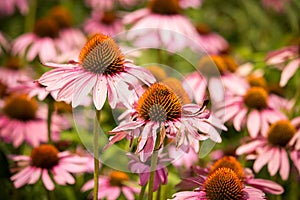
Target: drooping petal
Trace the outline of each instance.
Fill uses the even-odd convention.
[[[273,147],[274,151],[274,154],[272,158],[268,164],[268,170],[271,176],[274,176],[278,170],[280,166],[280,162],[281,156],[280,148],[277,147]]]
[[[46,189],[51,191],[54,190],[55,187],[54,184],[51,179],[49,175],[47,170],[45,168],[42,172],[42,180],[46,188]]]
[[[289,176],[290,166],[288,156],[286,150],[283,148],[281,148],[281,156],[280,171],[280,175],[283,180],[287,180]]]
[[[101,110],[106,100],[107,94],[107,83],[105,78],[98,77],[98,79],[94,88],[93,93],[93,98],[94,104],[97,110]]]
[[[290,62],[283,70],[281,75],[280,84],[281,87],[285,86],[290,78],[294,75],[296,71],[299,67],[300,63],[300,58],[298,59],[296,59]]]
[[[248,117],[247,122],[247,128],[249,132],[251,137],[254,138],[256,138],[259,132],[260,128],[261,124],[260,126],[261,119],[259,111],[255,110],[251,111]]]
[[[254,163],[253,168],[256,173],[260,171],[262,167],[268,163],[274,154],[274,150],[272,148],[266,147],[263,152],[260,153]]]

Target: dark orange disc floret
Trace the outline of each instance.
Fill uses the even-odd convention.
[[[34,33],[38,35],[40,37],[44,37],[57,38],[59,35],[59,27],[55,20],[49,17],[45,18],[42,18],[36,21],[34,28]]]
[[[290,121],[286,120],[280,120],[272,124],[271,125],[268,130],[267,135],[268,142],[273,145],[277,146],[281,146],[283,147],[287,145],[296,132],[296,128],[292,125]]]
[[[110,173],[109,177],[109,181],[111,186],[121,186],[125,183],[124,182],[129,180],[129,176],[126,173],[118,171],[114,171]]]
[[[149,120],[157,122],[161,122],[172,121],[179,119],[181,115],[181,105],[179,97],[167,86],[161,83],[155,83],[149,87],[143,94],[138,101],[137,109],[139,116],[145,120]]]
[[[44,144],[37,147],[32,150],[30,155],[31,159],[31,165],[37,167],[46,169],[50,169],[57,165],[59,163],[59,159],[58,155],[59,151],[52,145],[48,144]]]
[[[251,87],[246,93],[244,96],[244,102],[247,107],[251,109],[257,109],[259,110],[263,109],[267,107],[267,102],[268,94],[266,90],[260,87]]]
[[[171,15],[178,14],[180,11],[179,0],[150,0],[148,5],[152,12],[155,13],[165,15]]]

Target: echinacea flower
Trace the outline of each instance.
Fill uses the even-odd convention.
[[[103,11],[108,10],[113,10],[116,5],[119,4],[125,8],[131,7],[136,4],[136,3],[141,0],[104,0],[106,1],[100,0],[85,0],[85,1],[87,5],[95,10],[99,10]]]
[[[268,128],[268,125],[280,119],[286,119],[286,117],[272,101],[272,98],[269,98],[269,94],[263,87],[257,86],[252,87],[247,81],[240,77],[231,75],[226,77],[226,79],[222,79],[225,89],[225,105],[220,106],[219,110],[215,113],[218,117],[223,119],[225,122],[229,120],[233,122],[233,126],[239,132],[245,125],[249,133],[252,138],[256,138],[260,132],[265,133]]]
[[[130,159],[129,164],[128,162],[128,167],[132,173],[137,173],[139,176],[139,185],[143,186],[147,184],[149,180],[151,171],[151,167],[150,164],[151,162],[149,158],[147,161],[143,162],[133,154],[127,154],[127,155]],[[171,159],[164,157],[167,155],[160,153],[159,152],[158,158],[157,165],[155,170],[153,191],[155,191],[160,187],[158,186],[167,184],[168,178],[168,171],[166,166],[171,160]]]
[[[12,171],[19,171],[11,177],[15,187],[19,188],[26,184],[34,184],[40,179],[41,179],[46,189],[51,191],[55,189],[55,185],[53,181],[58,185],[75,184],[75,179],[70,173],[77,173],[84,172],[85,168],[86,158],[74,155],[67,151],[59,152],[53,145],[47,144],[43,144],[31,150],[30,156],[21,155],[15,156],[11,156],[12,160],[17,163],[17,167],[13,168]]]
[[[180,14],[180,6],[178,0],[151,0],[148,4],[148,8],[144,8],[133,12],[129,14],[124,17],[124,23],[133,25],[129,30],[127,36],[129,40],[134,40],[134,45],[138,47],[145,48],[145,47],[152,48],[164,48],[170,51],[180,51],[187,47],[193,49],[197,48],[194,41],[196,40],[197,36],[196,30],[193,25],[188,18]]]
[[[6,51],[8,51],[10,47],[10,45],[5,35],[0,31],[0,55],[2,54],[3,50]]]
[[[98,199],[104,199],[115,200],[119,198],[121,194],[123,194],[127,200],[135,200],[134,195],[139,193],[141,191],[135,186],[134,186],[128,175],[126,173],[119,171],[112,171],[108,176],[104,176],[104,175],[99,176],[98,195]],[[93,189],[94,185],[94,180],[90,180],[84,184],[81,190],[83,191],[87,191]]]
[[[300,65],[299,45],[292,45],[294,46],[290,46],[282,48],[278,50],[272,51],[268,53],[265,59],[267,63],[265,64],[278,66],[282,71],[280,82],[280,86],[285,86],[287,83],[296,72]],[[299,38],[299,42],[300,44],[300,40]]]
[[[68,64],[45,63],[44,65],[55,68],[43,74],[38,80],[39,83],[46,86],[46,90],[51,91],[59,91],[57,95],[57,100],[62,100],[67,102],[72,101],[72,106],[77,107],[93,88],[93,101],[97,110],[101,110],[107,97],[111,107],[114,109],[119,102],[126,106],[130,96],[135,94],[135,89],[138,84],[138,79],[148,85],[155,81],[154,77],[146,70],[133,64],[130,60],[125,59],[117,44],[108,36],[101,34],[96,34],[85,45],[80,53],[78,62],[74,61]]]
[[[0,115],[0,137],[6,142],[13,143],[14,147],[18,147],[25,141],[29,144],[35,147],[39,145],[40,143],[48,141],[47,120],[47,113],[42,109],[40,109],[36,101],[23,94],[16,94],[10,96],[6,98],[2,112]],[[64,122],[55,120],[57,116],[53,116],[53,120],[51,126],[51,135],[52,139],[56,140],[58,139],[58,135],[64,126]]]
[[[283,13],[286,9],[286,5],[290,4],[290,0],[261,0],[262,5],[266,8],[272,9],[273,10],[279,13]]]
[[[175,199],[179,200],[188,199],[201,199],[205,200],[224,199],[235,199],[239,200],[250,199],[265,199],[265,192],[278,195],[284,192],[283,188],[278,184],[272,181],[263,179],[255,179],[250,169],[244,169],[238,161],[234,157],[230,156],[226,156],[216,161],[216,162],[208,168],[203,169],[199,168],[194,168],[194,172],[195,176],[193,177],[184,178],[176,187],[183,190],[194,190],[192,191],[185,191],[174,194]]]
[[[226,129],[219,120],[209,113],[209,112],[206,108],[206,102],[203,103],[202,107],[195,104],[189,104],[181,105],[179,97],[173,92],[171,88],[161,83],[154,83],[148,88],[134,104],[133,108],[129,112],[125,112],[125,117],[130,118],[121,122],[119,126],[113,129],[110,133],[115,135],[110,140],[110,145],[122,139],[127,136],[132,138],[139,137],[136,151],[140,154],[141,161],[146,161],[148,157],[152,155],[157,137],[160,137],[160,142],[162,145],[165,134],[169,137],[177,138],[176,141],[177,147],[181,147],[184,151],[188,151],[190,148],[194,148],[197,153],[199,149],[199,141],[208,139],[209,138],[215,142],[221,142],[221,137],[217,130],[220,129],[226,130]],[[161,133],[157,134],[158,130]]]
[[[1,3],[0,12],[0,16],[9,16],[15,13],[15,7],[17,7],[22,15],[24,15],[28,12],[29,8],[28,4],[28,0],[2,0]]]
[[[180,7],[184,9],[187,8],[198,8],[200,5],[201,7],[202,1],[203,0],[179,0]]]
[[[253,139],[249,142],[240,146],[235,152],[239,155],[245,154],[250,155],[249,159],[255,159],[253,168],[255,172],[259,172],[263,166],[267,165],[270,175],[273,176],[278,172],[283,180],[287,180],[289,176],[290,168],[290,163],[289,159],[288,154],[292,157],[291,155],[297,153],[300,149],[295,149],[294,144],[299,137],[300,131],[299,126],[300,122],[300,118],[298,117],[291,120],[276,120],[262,133],[262,137],[260,137]],[[299,167],[299,158],[295,158],[297,159],[292,159],[294,166]]]
[[[105,11],[101,12],[93,12],[91,18],[87,20],[84,24],[84,31],[89,34],[93,35],[100,32],[107,35],[113,36],[123,31],[124,27],[120,19],[119,19],[114,11]]]

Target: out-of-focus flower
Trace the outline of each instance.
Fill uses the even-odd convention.
[[[261,0],[262,5],[266,8],[268,8],[272,9],[277,12],[279,13],[283,13],[285,10],[285,6],[290,3],[290,0]]]
[[[122,103],[125,106],[129,106],[129,99],[128,97],[136,95],[135,87],[139,87],[138,80],[139,80],[148,85],[154,82],[155,78],[145,69],[134,65],[130,60],[125,59],[117,44],[108,36],[101,34],[95,34],[86,44],[80,53],[78,62],[74,61],[68,64],[45,63],[44,65],[55,68],[43,74],[38,80],[39,83],[46,86],[46,90],[51,91],[58,91],[57,100],[62,100],[67,102],[72,101],[72,106],[77,107],[93,88],[93,101],[97,110],[100,110],[103,106],[107,96],[111,107],[115,108],[118,103]]]
[[[28,11],[28,0],[2,0],[1,2],[0,13],[0,17],[3,16],[9,16],[15,13],[15,7],[17,7],[22,15],[25,15]]]
[[[178,168],[185,167],[185,169],[190,169],[193,165],[199,161],[198,153],[193,149],[192,148],[187,152],[185,152],[180,149],[175,149],[177,148],[173,145],[168,147],[169,155],[172,160],[172,164],[176,167]]]
[[[197,7],[201,6],[203,0],[179,0],[180,7],[184,9],[187,8],[199,8]]]
[[[177,147],[181,147],[186,153],[190,148],[194,148],[197,153],[199,149],[199,141],[202,140],[210,139],[216,142],[221,142],[221,138],[218,129],[226,130],[226,127],[206,109],[207,102],[203,103],[202,107],[195,104],[186,104],[182,106],[178,97],[169,87],[161,83],[154,83],[144,92],[129,112],[125,113],[126,120],[125,120],[117,127],[113,129],[110,133],[116,135],[111,138],[110,145],[122,139],[126,136],[132,138],[138,137],[138,143],[136,152],[138,152],[142,161],[146,161],[148,157],[152,155],[157,137],[159,137],[161,146],[164,140],[165,136],[176,138]],[[159,130],[160,134],[156,134]]]
[[[108,35],[112,37],[117,34],[123,31],[124,27],[120,19],[119,19],[114,11],[105,11],[101,12],[97,11],[99,12],[94,12],[92,13],[92,17],[85,22],[84,27],[85,32],[91,35],[93,35],[97,33],[102,33]]]
[[[196,27],[198,34],[198,40],[197,40],[199,44],[207,53],[212,54],[219,54],[225,52],[229,49],[229,45],[227,41],[220,35],[214,32],[213,33],[207,25],[203,23],[201,23]]]
[[[19,188],[26,184],[34,184],[41,178],[44,185],[47,190],[55,190],[55,185],[52,180],[59,185],[74,184],[75,180],[71,173],[77,173],[84,172],[87,159],[70,153],[69,151],[60,152],[52,145],[44,144],[32,149],[30,156],[20,155],[10,157],[18,165],[11,170],[14,172],[19,171],[10,178],[12,179],[16,188]],[[53,179],[50,176],[49,173],[53,176]]]
[[[71,19],[71,14],[65,9],[61,7],[55,7],[50,11],[48,16],[38,19],[35,24],[33,32],[23,34],[15,39],[13,43],[12,50],[13,53],[22,56],[26,56],[27,61],[31,61],[37,57],[43,62],[50,61],[56,61],[57,57],[65,51],[70,51],[76,49],[80,47],[86,42],[86,38],[84,34],[79,30],[71,27],[72,20]]]
[[[0,135],[2,139],[6,142],[12,143],[16,147],[20,146],[24,141],[31,145],[35,147],[39,145],[42,142],[48,142],[47,121],[47,113],[45,109],[39,108],[37,102],[33,99],[28,98],[26,95],[15,95],[17,94],[7,97],[2,110],[3,111],[0,115]],[[58,140],[58,135],[66,123],[60,120],[54,119],[59,116],[53,116],[53,120],[51,125],[51,129],[52,133],[51,136],[53,140]]]
[[[216,162],[208,168],[202,169],[198,167],[194,168],[195,177],[184,178],[176,187],[183,190],[189,190],[194,189],[194,191],[187,192],[180,192],[175,194],[175,199],[184,199],[184,197],[193,197],[197,199],[196,197],[202,197],[204,199],[232,199],[230,198],[239,199],[264,199],[264,192],[278,195],[283,193],[284,189],[278,184],[272,181],[263,179],[258,179],[254,178],[253,174],[250,169],[244,169],[238,161],[234,157],[230,156],[226,156],[216,161]]]
[[[225,121],[232,121],[235,129],[239,131],[246,125],[251,137],[256,138],[260,133],[265,133],[268,128],[269,124],[274,122],[280,119],[286,119],[286,117],[272,101],[272,98],[269,98],[268,92],[262,87],[255,86],[251,87],[249,83],[244,79],[237,76],[232,75],[222,79],[225,89],[226,96],[225,97],[225,105],[222,105],[219,110],[214,114]]]
[[[142,187],[143,186],[147,184],[150,177],[151,170],[151,166],[150,165],[151,161],[149,158],[147,161],[143,162],[133,154],[127,154],[130,159],[129,164],[128,162],[128,167],[132,173],[137,173],[139,176],[139,183]],[[154,180],[154,186],[153,191],[155,191],[160,187],[158,186],[163,185],[167,184],[168,178],[168,171],[166,165],[172,160],[166,157],[165,158],[166,154],[159,153],[157,164],[155,171]]]
[[[107,176],[100,176],[99,179],[99,186],[98,199],[104,199],[106,198],[112,200],[116,200],[121,194],[122,193],[125,197],[126,199],[131,200],[135,200],[134,195],[139,193],[140,189],[136,187],[127,174],[123,172],[117,171],[113,171]],[[84,184],[81,190],[83,191],[87,191],[93,189],[94,185],[94,180],[90,180]]]
[[[4,34],[0,31],[0,55],[2,54],[3,50],[6,51],[8,51],[10,49],[10,45]]]
[[[113,8],[119,4],[123,7],[126,8],[134,6],[136,4],[142,0],[104,0],[106,1],[100,0],[85,0],[86,4],[90,7],[97,11],[101,10],[102,11],[110,10],[115,9]]]
[[[134,24],[129,30],[127,36],[129,40],[134,40],[134,46],[145,48],[145,47],[154,48],[164,48],[170,51],[180,51],[187,47],[192,49],[196,49],[195,42],[197,35],[197,31],[189,20],[184,16],[180,14],[180,8],[178,0],[167,0],[163,1],[159,0],[151,0],[148,4],[148,8],[144,8],[131,13],[124,17],[124,24]]]
[[[293,76],[300,65],[300,54],[299,45],[295,45],[293,46],[285,47],[278,50],[273,51],[267,54],[266,58],[265,59],[267,64],[270,65],[274,65],[282,69],[282,72],[280,82],[280,86],[285,86],[292,76]],[[300,44],[300,40],[299,38],[299,42]]]
[[[250,155],[248,159],[255,159],[254,165],[253,167],[255,172],[259,172],[264,165],[268,165],[268,170],[271,176],[273,176],[279,171],[280,175],[283,180],[287,180],[289,176],[290,168],[290,162],[288,157],[288,153],[291,155],[296,153],[297,154],[300,150],[299,143],[300,131],[299,127],[300,123],[300,116],[290,121],[288,120],[276,120],[262,133],[262,137],[255,138],[248,143],[244,144],[237,149],[236,152],[239,155],[245,154]],[[294,165],[299,169],[300,158],[292,157],[296,159],[292,159]]]

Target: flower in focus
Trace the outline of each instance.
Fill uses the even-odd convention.
[[[175,187],[185,190],[194,190],[192,191],[185,191],[174,194],[175,198],[173,199],[187,199],[188,197],[192,199],[206,199],[210,200],[217,199],[265,199],[265,192],[278,195],[283,193],[283,188],[278,184],[272,181],[267,180],[263,179],[255,179],[250,169],[244,169],[238,161],[234,157],[230,156],[226,156],[216,161],[213,165],[208,168],[203,169],[199,168],[194,168],[196,176],[194,177],[185,178]]]
[[[195,44],[194,40],[196,40],[197,36],[196,30],[190,21],[184,16],[180,14],[181,9],[178,0],[167,0],[163,1],[157,0],[151,0],[148,4],[148,8],[144,8],[133,12],[124,17],[124,24],[134,24],[129,30],[127,35],[129,40],[134,40],[134,45],[138,47],[165,48],[170,51],[180,51],[187,47],[195,49]]]
[[[130,159],[129,164],[128,162],[128,167],[132,173],[137,173],[139,176],[139,185],[144,186],[148,183],[150,177],[151,167],[150,165],[151,161],[149,158],[147,161],[143,162],[138,158],[134,155],[130,154],[127,155]],[[154,186],[153,191],[155,191],[160,187],[158,186],[163,185],[167,184],[168,178],[168,171],[166,165],[166,164],[170,162],[171,159],[167,158],[165,158],[165,154],[160,153],[158,157],[157,165],[155,170],[154,181]]]
[[[224,52],[225,52],[228,50],[229,46],[228,42],[220,35],[211,31],[207,24],[203,24],[205,23],[201,23],[196,27],[198,34],[198,42],[201,47],[209,54],[218,54]]]
[[[225,121],[232,121],[234,128],[238,131],[240,131],[242,127],[246,126],[248,130],[251,137],[256,138],[260,132],[265,133],[268,128],[268,125],[280,119],[286,119],[286,117],[272,101],[275,98],[271,98],[267,91],[263,87],[257,86],[252,87],[246,80],[237,76],[232,75],[222,79],[225,89],[225,103],[219,107],[219,110],[214,114]]]
[[[139,80],[148,85],[155,81],[154,77],[146,70],[133,64],[130,60],[125,59],[116,43],[108,36],[100,34],[96,34],[85,45],[79,55],[79,62],[74,61],[68,64],[45,63],[45,66],[55,68],[43,74],[38,80],[39,83],[46,86],[46,90],[51,91],[58,91],[57,100],[62,100],[68,102],[72,101],[72,106],[77,107],[93,88],[93,101],[97,110],[101,110],[107,97],[111,107],[115,108],[118,103],[122,103],[124,106],[128,106],[129,97],[131,97],[136,94],[135,89]]]
[[[249,159],[255,159],[253,168],[255,172],[259,172],[263,166],[267,165],[270,175],[273,176],[279,171],[280,176],[283,180],[287,180],[289,176],[290,168],[290,162],[288,156],[288,152],[290,155],[290,157],[300,151],[299,145],[300,131],[299,127],[300,123],[300,118],[298,117],[291,120],[279,120],[275,121],[262,133],[262,137],[260,137],[253,139],[248,143],[241,145],[236,151],[237,154],[240,155],[244,154],[249,155]],[[295,167],[299,168],[300,158],[293,157],[292,161]]]
[[[47,122],[47,113],[45,109],[40,108],[35,100],[30,98],[26,95],[22,94],[13,94],[6,98],[5,102],[0,115],[0,135],[4,141],[9,143],[13,143],[14,147],[18,147],[25,141],[29,144],[35,147],[39,145],[40,143],[48,141]],[[54,115],[51,127],[52,132],[51,136],[53,140],[57,140],[59,134],[65,125],[64,122],[56,119],[58,116]]]
[[[99,178],[98,195],[98,199],[103,199],[108,198],[106,199],[114,200],[118,199],[122,192],[126,199],[131,200],[135,200],[134,195],[139,193],[140,191],[130,180],[129,176],[125,173],[120,171],[113,171],[107,176],[100,176]],[[90,180],[84,184],[81,190],[83,191],[87,191],[93,189],[94,185],[94,180]]]
[[[20,155],[10,157],[18,165],[11,171],[19,171],[11,177],[15,187],[19,188],[26,184],[34,184],[41,178],[44,185],[47,190],[53,190],[56,188],[51,177],[53,178],[55,183],[59,185],[74,184],[75,180],[71,173],[78,173],[83,172],[85,168],[86,158],[74,155],[67,151],[60,152],[52,145],[44,144],[32,149],[30,156]],[[51,176],[50,178],[49,172]]]
[[[13,14],[14,14],[15,10],[15,6],[16,7],[21,11],[19,12],[23,15],[27,14],[28,10],[28,0],[2,0],[1,2],[0,13],[0,17],[3,16],[9,16]]]
[[[105,11],[101,12],[93,12],[92,14],[92,18],[89,19],[85,22],[84,27],[85,32],[91,35],[93,35],[100,32],[107,35],[113,36],[123,31],[124,29],[123,25],[120,19],[118,19],[115,12],[113,11]]]
[[[189,148],[194,148],[197,153],[199,149],[199,141],[208,139],[209,138],[215,142],[221,142],[221,138],[218,129],[227,130],[218,119],[212,116],[206,108],[207,101],[201,107],[195,104],[191,104],[181,105],[179,97],[173,92],[171,88],[161,83],[154,83],[144,92],[129,112],[125,112],[125,117],[130,118],[121,122],[119,126],[113,129],[110,133],[115,135],[110,140],[110,145],[122,139],[127,136],[132,139],[138,136],[138,143],[136,151],[140,154],[141,161],[145,162],[149,156],[151,156],[157,139],[159,136],[160,146],[161,146],[166,135],[172,138],[176,138],[177,147],[181,147],[184,151],[188,152]]]
[[[293,45],[295,46],[290,46],[282,48],[278,50],[273,51],[267,54],[266,58],[265,59],[267,64],[270,65],[275,65],[279,67],[282,71],[280,82],[280,86],[285,86],[290,79],[296,72],[300,65],[300,54],[299,45]],[[300,40],[299,38],[299,42],[300,44]]]

